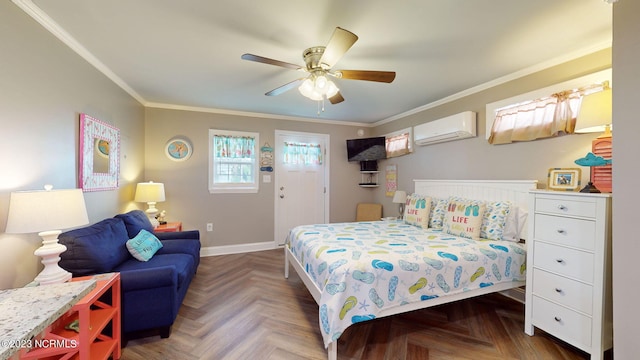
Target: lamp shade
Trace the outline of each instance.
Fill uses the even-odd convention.
[[[47,185],[48,190],[11,192],[6,231],[8,233],[34,233],[53,230],[59,230],[89,224],[82,189],[69,189],[53,190]]]
[[[608,87],[601,91],[584,96],[580,108],[576,121],[575,132],[579,133],[605,132],[607,126],[611,126],[612,122],[612,89]]]
[[[403,205],[406,201],[407,195],[405,191],[398,190],[396,191],[395,192],[392,201],[394,203],[403,203]]]
[[[137,202],[160,202],[165,201],[164,183],[156,183],[151,181],[144,183],[138,183],[136,189],[134,201]]]

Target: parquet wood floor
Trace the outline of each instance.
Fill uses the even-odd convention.
[[[189,289],[169,338],[152,337],[130,341],[122,354],[122,360],[178,359],[182,360],[205,359],[257,360],[266,359],[326,359],[326,352],[323,346],[318,323],[318,307],[297,274],[291,269],[289,280],[283,277],[283,250],[273,250],[260,252],[202,258],[200,267]],[[562,359],[566,360],[589,359],[587,354],[536,329],[536,336],[530,337],[524,333],[524,305],[498,294],[489,295],[354,325],[345,331],[338,344],[338,359],[399,359],[414,360],[467,359],[471,360],[500,359]]]

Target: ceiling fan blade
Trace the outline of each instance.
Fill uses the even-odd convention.
[[[265,95],[270,96],[276,96],[281,94],[294,88],[299,86],[306,78],[300,78],[298,79],[293,81],[274,89],[266,93],[265,94]]]
[[[281,61],[268,58],[256,55],[246,53],[241,56],[242,59],[261,63],[278,66],[295,70],[306,70],[298,65]]]
[[[330,68],[334,66],[359,38],[356,35],[347,30],[337,27],[327,45],[319,62],[323,67]]]
[[[341,70],[336,72],[336,74],[342,74],[337,76],[343,79],[372,81],[390,83],[394,81],[396,73],[391,71],[379,71],[357,70]]]
[[[335,95],[330,98],[329,97],[329,101],[332,103],[330,104],[337,104],[344,101],[345,100],[339,91]]]

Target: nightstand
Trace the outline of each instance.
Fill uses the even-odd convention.
[[[160,225],[154,229],[154,232],[160,233],[173,232],[177,232],[182,231],[182,222],[167,222],[166,224]]]
[[[550,334],[591,354],[591,359],[602,359],[604,351],[612,347],[611,258],[611,194],[568,193],[547,191],[531,191],[529,206],[529,231],[527,241],[527,270],[525,316],[525,333],[533,335],[535,326]]]

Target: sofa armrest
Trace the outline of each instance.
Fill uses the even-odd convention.
[[[178,280],[178,275],[174,266],[163,266],[154,268],[130,270],[120,272],[121,278],[121,287],[123,292],[148,289],[152,288],[169,287],[177,288]]]
[[[200,240],[200,234],[198,230],[190,230],[186,231],[176,232],[156,233],[153,234],[160,240],[181,239],[189,239]]]

